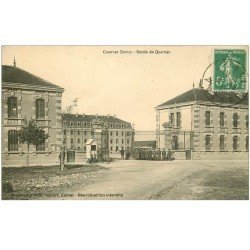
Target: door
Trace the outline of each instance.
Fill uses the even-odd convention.
[[[172,138],[172,149],[174,150],[178,150],[178,136],[176,135],[175,134]]]
[[[67,151],[67,162],[70,163],[74,163],[75,161],[75,151],[73,150],[69,151]]]
[[[191,150],[186,150],[186,160],[190,160],[191,158]]]

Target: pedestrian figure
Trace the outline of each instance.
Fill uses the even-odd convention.
[[[60,169],[63,170],[64,169],[65,157],[65,152],[63,148],[62,148],[60,152],[59,157],[58,157],[60,161]]]
[[[123,148],[120,150],[121,155],[121,159],[124,159],[124,154],[125,152]]]

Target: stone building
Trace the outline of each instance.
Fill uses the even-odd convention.
[[[213,95],[208,90],[204,90],[200,88],[194,88],[156,107],[156,140],[158,148],[171,148],[175,153],[176,159],[188,159],[192,158],[196,159],[213,158],[248,158],[248,96],[243,97],[238,97],[234,92],[220,92]]]
[[[64,144],[68,152],[67,154],[69,162],[80,162],[85,159],[86,147],[85,143],[90,139],[95,139],[98,147],[108,151],[111,157],[119,157],[119,152],[122,148],[124,149],[133,147],[134,137],[134,131],[132,127],[131,123],[124,121],[120,119],[115,116],[107,115],[109,116],[99,115],[73,114],[63,114],[63,122]]]
[[[18,132],[25,118],[28,120],[32,119],[36,120],[38,125],[42,126],[49,137],[44,144],[37,147],[33,145],[30,146],[30,165],[54,164],[58,161],[58,157],[62,143],[62,126],[61,103],[61,99],[64,89],[30,73],[15,66],[2,65],[2,156],[3,166],[22,166],[26,164],[26,154],[27,150],[26,145],[18,143]]]

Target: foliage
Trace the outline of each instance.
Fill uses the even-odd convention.
[[[23,144],[25,143],[29,145],[32,144],[37,146],[42,144],[46,142],[45,141],[49,136],[43,129],[42,127],[38,127],[36,121],[31,119],[30,121],[25,121],[21,128],[18,132],[18,138],[19,142]]]

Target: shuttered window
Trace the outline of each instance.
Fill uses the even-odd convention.
[[[40,98],[41,99],[36,99],[36,117],[37,119],[41,118],[45,118],[45,100]]]
[[[12,130],[8,131],[8,151],[18,151],[18,132],[15,130]]]
[[[8,97],[7,101],[8,109],[8,117],[17,117],[17,97],[11,96],[13,97]]]

